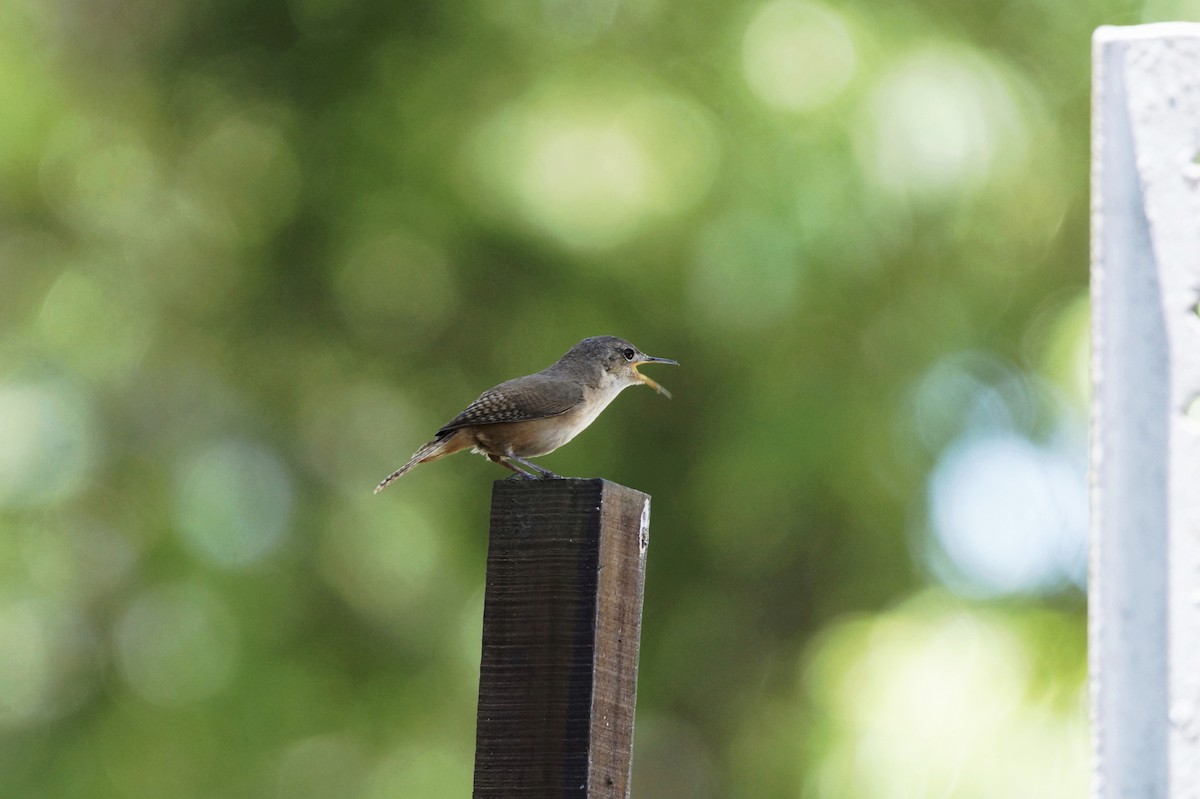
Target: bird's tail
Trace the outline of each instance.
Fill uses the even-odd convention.
[[[470,445],[461,443],[458,436],[453,433],[429,442],[420,447],[405,464],[382,480],[374,489],[374,493],[377,494],[389,485],[401,477],[417,465],[435,460],[458,451]]]

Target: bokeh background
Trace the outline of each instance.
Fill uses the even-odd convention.
[[[1087,783],[1085,666],[1087,221],[1090,34],[1096,25],[1198,17],[1197,1],[904,0],[888,2],[593,0],[391,3],[374,0],[0,0],[0,795],[13,798],[458,797],[470,796],[488,502],[497,467],[466,455],[421,468],[378,497],[370,488],[488,385],[547,366],[580,337],[610,332],[684,365],[651,370],[676,396],[628,391],[578,440],[542,462],[562,474],[606,477],[654,495],[633,779],[638,799],[1083,797]]]

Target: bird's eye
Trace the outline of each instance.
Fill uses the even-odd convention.
[[[625,348],[622,353],[624,357],[627,361],[632,361],[636,354],[635,350],[631,348]]]

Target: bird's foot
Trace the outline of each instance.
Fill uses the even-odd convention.
[[[566,479],[561,476],[543,467],[528,461],[522,460],[522,464],[535,471],[533,479]]]
[[[541,466],[522,457],[510,453],[503,457],[507,462],[508,467],[516,469],[511,462],[514,461],[529,470],[536,474],[530,475],[535,479],[565,479],[560,476]]]

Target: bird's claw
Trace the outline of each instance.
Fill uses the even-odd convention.
[[[534,474],[522,472],[517,472],[504,479],[508,481],[515,481],[538,480],[548,479],[561,480],[566,478],[557,474],[544,469],[542,472]]]

